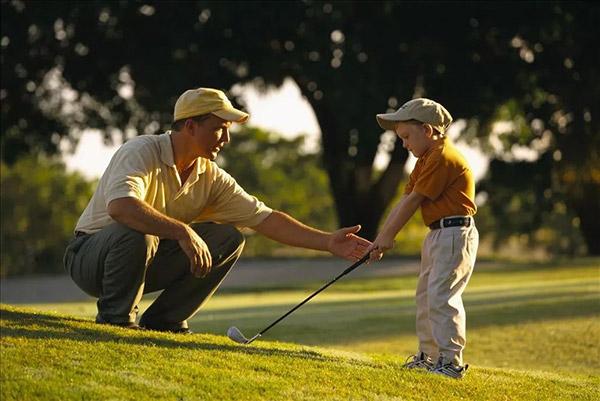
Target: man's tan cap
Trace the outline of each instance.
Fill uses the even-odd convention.
[[[445,132],[453,120],[449,112],[440,104],[432,100],[424,98],[419,98],[408,101],[393,113],[377,114],[376,117],[380,127],[386,130],[394,130],[396,123],[402,121],[416,120],[425,123],[429,124],[441,134],[445,134]]]
[[[178,99],[175,105],[174,112],[174,121],[211,113],[225,120],[240,123],[246,122],[249,118],[249,114],[234,108],[224,92],[216,89],[208,88],[198,88],[185,91]]]

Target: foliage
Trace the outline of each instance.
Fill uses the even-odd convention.
[[[597,28],[600,6],[589,2],[471,2],[457,7],[457,3],[403,2],[240,2],[235,4],[219,1],[181,2],[175,7],[167,2],[30,2],[2,0],[2,160],[11,163],[28,150],[54,152],[61,136],[76,141],[80,130],[86,127],[104,128],[108,138],[113,132],[154,133],[169,123],[176,96],[191,86],[213,86],[227,89],[240,82],[252,82],[262,87],[279,86],[287,76],[293,79],[314,110],[322,131],[323,163],[328,175],[338,220],[343,225],[362,223],[368,236],[372,236],[402,177],[407,154],[400,146],[390,146],[391,162],[380,176],[372,168],[381,133],[374,120],[374,114],[396,107],[414,96],[428,96],[443,102],[456,118],[470,121],[466,135],[486,148],[495,121],[509,118],[517,124],[504,142],[509,147],[515,144],[536,148],[536,141],[549,137],[553,157],[549,172],[557,179],[551,190],[565,197],[567,205],[577,216],[590,253],[600,254],[600,232],[593,213],[600,202],[598,162],[600,80],[596,73],[600,58]]]
[[[76,222],[91,196],[93,184],[86,181],[79,174],[66,172],[62,164],[40,157],[20,158],[12,167],[2,163],[0,175],[1,201],[1,227],[0,240],[2,248],[0,270],[0,275],[38,273],[53,273],[63,271],[62,258],[66,244],[72,237]]]
[[[534,248],[541,248],[546,254],[555,255],[560,254],[573,256],[585,254],[586,245],[579,229],[581,221],[567,205],[567,197],[558,190],[552,191],[556,186],[552,181],[552,176],[546,173],[552,166],[551,155],[547,153],[535,162],[526,161],[507,163],[500,161],[492,161],[489,167],[488,178],[480,184],[480,191],[487,194],[488,198],[483,206],[479,209],[477,218],[479,231],[488,239],[492,239],[494,250],[498,251],[512,241],[520,242],[519,250],[531,255]],[[517,177],[527,177],[527,179],[514,179]]]
[[[36,309],[1,306],[1,399],[6,400],[23,399],[74,400],[156,400],[202,399],[221,400],[429,400],[442,398],[446,400],[594,400],[599,398],[600,362],[597,338],[600,333],[598,314],[598,259],[573,264],[545,265],[504,265],[475,272],[464,298],[469,315],[468,342],[464,358],[471,364],[467,377],[459,381],[400,368],[407,354],[414,351],[414,287],[416,278],[412,276],[343,279],[250,346],[238,346],[223,335],[233,322],[248,335],[255,333],[313,289],[313,285],[296,290],[265,291],[242,294],[217,294],[191,322],[196,334],[185,336],[148,331],[133,331],[93,324],[94,302],[83,304],[40,305]]]
[[[232,142],[220,153],[218,163],[222,167],[249,193],[257,197],[270,207],[288,213],[303,223],[325,230],[334,230],[336,226],[334,209],[327,176],[321,167],[318,155],[300,153],[304,137],[293,139],[286,139],[275,133],[271,133],[257,128],[243,127],[241,130],[232,134]],[[250,230],[245,232],[247,239],[244,255],[251,256],[304,255],[309,253],[286,247],[259,235],[254,235]]]

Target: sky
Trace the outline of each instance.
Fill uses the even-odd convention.
[[[251,84],[243,85],[236,85],[233,90],[242,94],[246,104],[246,110],[251,116],[248,124],[279,133],[285,137],[291,138],[301,134],[307,134],[308,138],[304,151],[318,151],[319,143],[320,129],[314,113],[310,105],[302,96],[299,89],[291,79],[287,79],[281,88],[261,93]],[[109,146],[105,145],[99,132],[90,130],[84,133],[74,154],[65,157],[65,162],[69,171],[78,171],[90,179],[99,178],[107,166],[112,156],[120,145]],[[461,121],[457,121],[449,128],[448,135],[471,164],[476,180],[481,179],[487,170],[488,159],[481,151],[455,140],[463,124]],[[389,160],[389,156],[383,151],[376,156],[375,165],[379,168],[385,168]],[[407,172],[411,171],[417,160],[411,155],[406,166]],[[389,141],[393,133],[383,133],[383,139]],[[378,129],[374,119],[374,130]]]

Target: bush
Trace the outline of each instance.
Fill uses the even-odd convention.
[[[299,150],[303,145],[304,137],[289,139],[283,138],[276,134],[252,127],[244,127],[238,132],[234,133],[232,142],[219,156],[218,164],[234,177],[239,184],[249,193],[255,196],[270,207],[287,213],[304,223],[327,231],[336,229],[337,225],[335,209],[327,175],[321,165],[319,154],[302,154]],[[243,256],[249,257],[290,256],[307,256],[319,254],[314,251],[300,249],[283,245],[257,234],[250,230],[243,230],[247,240]]]
[[[73,235],[73,230],[80,215],[92,194],[93,184],[86,181],[80,174],[68,173],[62,163],[39,157],[29,157],[18,160],[12,167],[2,163],[0,175],[1,201],[1,230],[0,237],[1,247],[0,276],[20,274],[63,272],[62,257],[67,243]]]

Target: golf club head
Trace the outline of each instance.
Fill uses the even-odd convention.
[[[242,344],[247,344],[249,341],[241,332],[237,327],[231,326],[227,331],[227,336],[233,341]]]

